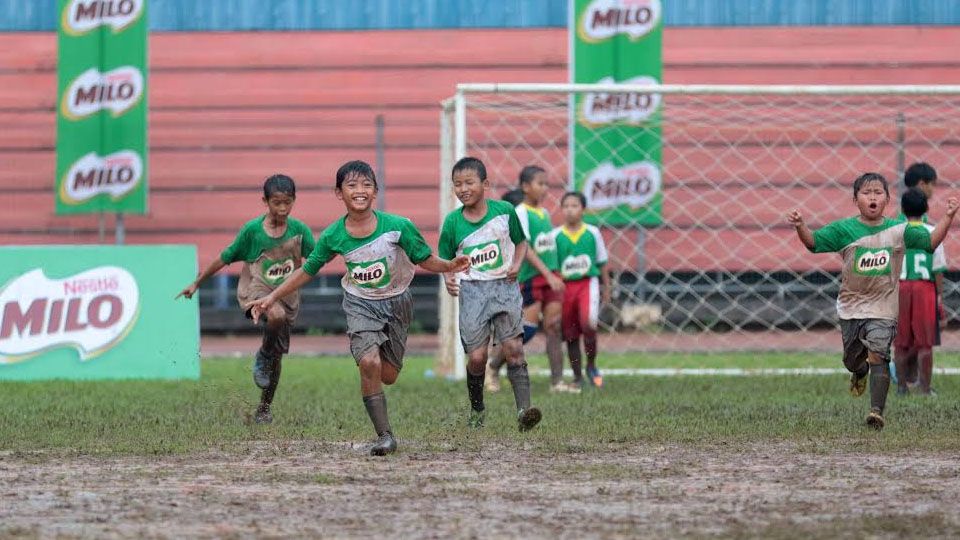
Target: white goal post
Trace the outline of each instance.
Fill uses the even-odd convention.
[[[471,154],[486,163],[494,199],[516,186],[518,173],[527,164],[545,168],[552,188],[545,205],[559,225],[558,200],[565,190],[583,185],[591,164],[623,176],[624,185],[633,185],[620,158],[641,137],[656,136],[659,177],[653,185],[661,196],[656,221],[640,226],[604,224],[605,216],[597,215],[608,246],[614,279],[614,304],[603,311],[600,350],[651,351],[837,350],[835,299],[839,284],[837,256],[808,254],[783,218],[788,209],[799,208],[812,228],[855,213],[851,188],[854,178],[867,170],[882,173],[892,184],[887,216],[897,216],[904,168],[914,161],[926,161],[937,169],[943,194],[960,175],[960,86],[618,85],[480,83],[458,85],[455,95],[443,103],[441,115],[440,220],[458,204],[450,187],[450,170],[456,159]],[[464,363],[457,330],[455,301],[441,287],[439,372],[462,378]],[[605,119],[600,131],[617,133],[619,143],[604,145],[597,135],[573,135],[574,122],[594,122]],[[955,318],[960,301],[956,284],[947,279],[944,294],[949,319]],[[960,252],[960,239],[950,237],[946,243],[948,263]],[[935,222],[943,213],[943,200],[932,201],[930,219]],[[600,200],[599,184],[592,184],[587,200]],[[652,109],[631,117],[637,107],[651,104]],[[542,351],[542,342],[533,341],[533,352]]]

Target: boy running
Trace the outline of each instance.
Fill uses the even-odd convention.
[[[560,201],[565,224],[554,230],[555,243],[562,276],[566,284],[562,308],[562,334],[567,346],[571,367],[574,374],[573,387],[578,390],[582,388],[583,382],[580,338],[582,334],[587,358],[587,381],[598,389],[604,383],[596,364],[597,351],[597,327],[601,297],[604,304],[609,304],[611,297],[610,277],[606,267],[608,256],[604,241],[598,227],[582,222],[587,199],[581,192],[567,192]]]
[[[459,283],[455,273],[444,273],[444,280],[448,293],[459,298],[459,319],[461,342],[468,357],[467,372],[467,387],[472,410],[469,422],[475,429],[483,426],[485,414],[483,398],[485,371],[488,358],[488,347],[491,337],[500,344],[506,357],[508,377],[512,384],[518,413],[518,426],[521,432],[531,429],[541,420],[541,411],[530,404],[530,383],[522,344],[521,309],[522,299],[516,280],[527,249],[524,233],[514,210],[510,203],[486,199],[486,191],[489,187],[485,166],[478,158],[466,157],[458,161],[451,170],[455,194],[464,206],[446,216],[441,229],[438,250],[440,257],[469,256],[470,267],[461,273]]]
[[[943,273],[947,268],[942,244],[937,247],[932,256],[925,251],[913,249],[906,249],[900,277],[898,328],[894,344],[898,395],[908,394],[908,373],[911,360],[918,364],[919,393],[930,396],[933,365],[933,347],[940,344],[939,328],[941,303],[940,288]],[[909,188],[901,197],[901,210],[911,225],[926,227],[929,232],[934,227],[923,222],[928,206],[927,197],[918,188]]]
[[[550,215],[542,205],[549,189],[545,169],[531,165],[523,168],[519,176],[519,186],[524,199],[514,207],[520,223],[533,249],[528,248],[526,257],[521,266],[518,277],[523,301],[523,344],[528,343],[535,335],[539,327],[542,313],[546,344],[546,351],[550,367],[552,392],[568,392],[575,391],[574,387],[565,384],[562,379],[563,359],[560,340],[560,324],[564,282],[556,273],[559,269]],[[505,361],[503,354],[497,354],[490,361],[486,376],[487,390],[496,391],[500,388],[497,382],[499,369]]]
[[[904,249],[920,249],[930,253],[941,244],[960,204],[956,198],[950,198],[945,219],[932,230],[887,218],[882,214],[889,200],[889,189],[886,179],[878,173],[866,173],[856,179],[853,186],[853,198],[861,215],[832,222],[814,233],[807,227],[799,210],[792,210],[786,218],[795,228],[802,243],[813,253],[840,252],[843,261],[840,290],[837,301],[844,351],[843,360],[845,366],[851,373],[850,394],[860,397],[865,391],[869,374],[871,391],[871,409],[865,423],[878,430],[884,427],[883,413],[890,381],[889,365],[890,347],[895,335],[898,310],[898,280]]]
[[[252,314],[251,309],[254,302],[275,290],[300,266],[302,261],[314,248],[313,234],[305,224],[289,216],[296,198],[294,180],[287,176],[279,174],[267,178],[263,186],[263,202],[267,209],[267,213],[246,223],[241,229],[233,242],[189,285],[178,294],[190,299],[202,282],[233,262],[243,261],[243,265],[237,289],[237,299],[246,316],[258,324],[261,313],[265,315],[262,344],[255,356],[253,371],[254,382],[261,390],[261,400],[254,417],[256,423],[271,423],[273,418],[270,409],[280,377],[282,355],[289,351],[290,329],[298,315],[300,298],[298,291],[290,290],[276,297],[280,300],[271,309]]]
[[[898,394],[906,394],[909,387],[918,384],[918,371],[927,368],[929,372],[925,387],[921,386],[920,393],[930,394],[930,379],[932,375],[932,347],[939,344],[939,325],[944,324],[942,295],[943,291],[943,272],[947,267],[942,245],[938,246],[931,259],[928,253],[918,250],[906,250],[900,281],[900,317],[898,323],[898,333],[894,343],[897,390]],[[909,189],[918,189],[926,198],[926,206],[932,201],[937,178],[937,171],[927,163],[918,162],[910,165],[904,173],[904,184]],[[904,312],[932,302],[936,303],[933,313],[936,320],[930,321],[928,310],[920,309],[915,318]],[[926,224],[927,219],[925,215],[919,218]],[[904,215],[905,221],[911,217]],[[932,337],[931,330],[936,334]]]
[[[381,386],[395,383],[402,368],[408,329],[412,316],[412,300],[408,288],[414,276],[415,265],[432,272],[456,272],[469,268],[469,257],[459,257],[451,261],[435,257],[417,229],[408,218],[372,210],[378,189],[375,173],[364,161],[352,161],[341,166],[336,175],[336,195],[345,205],[347,214],[329,226],[318,238],[316,247],[302,267],[295,272],[279,288],[253,305],[254,314],[270,310],[277,299],[302,287],[328,262],[337,255],[342,256],[348,269],[342,281],[344,292],[342,306],[346,319],[351,352],[360,370],[362,399],[379,438],[369,453],[380,456],[395,452],[397,445],[388,419],[386,399]]]

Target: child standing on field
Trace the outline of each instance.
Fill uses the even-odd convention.
[[[949,198],[946,218],[931,231],[922,226],[893,220],[882,215],[889,200],[889,187],[885,177],[876,173],[866,173],[856,179],[853,186],[853,199],[859,211],[858,216],[833,222],[813,233],[807,226],[799,210],[794,210],[787,215],[787,220],[793,225],[802,243],[813,253],[839,252],[843,261],[840,290],[837,301],[843,345],[843,363],[851,373],[850,392],[854,397],[863,395],[870,377],[871,409],[866,419],[868,425],[880,431],[885,425],[883,414],[890,381],[889,363],[890,347],[895,335],[898,310],[898,281],[904,249],[919,249],[930,253],[942,242],[960,204],[956,198]]]
[[[923,250],[907,249],[904,256],[904,263],[900,274],[899,311],[897,334],[894,342],[895,350],[894,360],[897,374],[897,393],[903,395],[908,393],[909,362],[912,358],[918,365],[918,392],[930,396],[933,365],[933,347],[941,342],[939,331],[941,300],[937,280],[947,268],[942,244],[937,247],[932,256]],[[934,227],[923,222],[928,208],[927,196],[918,188],[910,188],[901,196],[901,211],[911,225],[924,227],[931,232]]]
[[[260,323],[260,318],[251,313],[251,307],[255,301],[269,294],[282,284],[300,266],[302,261],[314,248],[314,239],[311,231],[305,224],[290,216],[296,197],[295,181],[287,176],[279,174],[267,178],[263,186],[263,202],[268,212],[248,222],[243,226],[232,243],[189,285],[178,294],[190,299],[202,282],[233,262],[243,261],[237,292],[237,299],[246,316]],[[290,290],[290,294],[284,294],[273,308],[265,312],[262,344],[255,356],[253,375],[255,384],[262,389],[261,400],[254,417],[257,423],[272,423],[271,406],[280,376],[282,355],[289,351],[290,329],[297,317],[300,300],[299,292]]]
[[[907,394],[910,386],[918,385],[920,394],[929,395],[933,393],[930,387],[933,365],[933,347],[939,344],[939,327],[945,323],[943,308],[943,272],[947,269],[943,245],[934,250],[933,257],[921,250],[906,249],[900,280],[900,313],[897,336],[894,343],[894,358],[898,394]],[[902,212],[906,220],[917,220],[927,223],[926,210],[932,199],[937,181],[937,171],[927,163],[919,162],[910,165],[905,171],[904,183],[908,190],[902,198]],[[925,196],[922,215],[907,214],[907,205],[915,213],[920,211],[921,203],[919,195]],[[932,226],[926,225],[929,231]]]
[[[442,225],[438,250],[441,257],[450,258],[458,255],[469,257],[470,267],[457,276],[453,273],[443,274],[447,293],[459,297],[459,319],[461,342],[468,357],[467,384],[471,406],[470,425],[478,429],[484,425],[485,409],[483,398],[485,373],[491,337],[500,344],[508,364],[507,372],[513,388],[518,414],[518,426],[521,432],[531,429],[541,421],[541,411],[530,404],[530,383],[522,343],[522,297],[516,281],[527,247],[525,236],[513,207],[507,202],[487,199],[486,192],[489,187],[486,168],[478,158],[464,157],[455,164],[452,171],[453,190],[463,206],[447,215]]]
[[[523,199],[514,204],[516,214],[529,242],[526,258],[522,263],[518,277],[523,303],[523,341],[524,345],[534,338],[542,321],[546,342],[546,352],[550,367],[552,392],[576,392],[575,388],[564,383],[562,379],[563,358],[561,348],[560,323],[564,284],[559,275],[552,221],[549,212],[542,206],[549,189],[545,169],[534,165],[528,165],[521,170],[519,177],[519,189]],[[499,391],[499,369],[506,360],[499,350],[490,361],[486,375],[487,390]]]
[[[583,384],[580,338],[583,337],[584,347],[587,358],[587,382],[593,386],[600,388],[604,382],[596,363],[598,350],[597,327],[601,301],[609,305],[611,297],[610,277],[606,267],[608,256],[604,241],[598,227],[582,222],[587,200],[581,192],[567,192],[560,201],[564,224],[553,231],[561,275],[566,283],[562,308],[562,335],[567,344],[568,354],[574,376],[573,387],[579,391]]]
[[[378,188],[374,170],[364,161],[351,161],[340,167],[336,174],[335,195],[344,203],[347,213],[324,230],[304,265],[293,273],[279,288],[254,303],[253,314],[274,310],[278,301],[302,287],[328,262],[340,254],[348,269],[342,281],[344,292],[342,306],[346,320],[351,352],[359,368],[362,400],[379,439],[370,450],[371,455],[382,456],[396,451],[398,446],[388,419],[386,398],[381,385],[393,385],[402,369],[409,326],[413,316],[411,295],[409,289],[417,266],[432,272],[454,272],[466,269],[470,263],[468,257],[459,257],[452,261],[436,258],[412,222],[405,217],[373,210]]]

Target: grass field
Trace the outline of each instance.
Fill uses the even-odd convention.
[[[478,432],[466,428],[467,399],[464,383],[423,377],[433,360],[412,357],[388,397],[393,426],[401,440],[401,452],[382,460],[365,456],[373,434],[359,397],[357,371],[350,359],[286,358],[271,427],[250,424],[257,397],[246,360],[206,359],[200,382],[0,383],[4,404],[0,419],[0,536],[181,536],[282,535],[367,536],[380,532],[409,536],[557,536],[647,534],[670,536],[794,536],[800,532],[828,536],[957,535],[960,523],[952,505],[960,496],[960,436],[960,376],[936,376],[937,398],[889,396],[886,429],[878,434],[863,426],[869,398],[851,399],[844,375],[736,377],[608,377],[605,389],[576,396],[548,394],[546,377],[534,377],[534,402],[544,410],[544,421],[533,433],[517,434],[510,387],[488,398],[488,426]],[[840,367],[837,357],[799,355],[605,356],[605,367]],[[940,355],[937,366],[960,366],[960,356]],[[545,359],[534,357],[533,367],[545,368]]]

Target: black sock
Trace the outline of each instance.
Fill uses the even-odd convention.
[[[281,357],[277,357],[275,361],[273,361],[273,368],[271,373],[270,382],[267,388],[263,389],[261,393],[261,403],[268,405],[272,403],[279,381],[281,370]]]
[[[479,375],[472,374],[467,369],[467,383],[468,393],[472,409],[475,411],[482,411],[485,409],[483,395],[485,376],[485,374],[482,370]]]
[[[871,409],[877,411],[882,414],[885,406],[885,403],[890,383],[890,376],[889,367],[887,361],[880,364],[874,364],[870,366],[870,381]]]
[[[378,436],[382,435],[387,432],[391,431],[387,413],[387,405],[384,393],[382,392],[372,395],[363,397],[363,401],[368,414],[373,424]]]
[[[583,378],[582,373],[582,363],[579,339],[572,341],[568,341],[567,346],[569,359],[575,382],[582,382]]]
[[[507,369],[507,375],[512,385],[515,398],[516,405],[518,409],[528,409],[531,403],[530,392],[530,384],[526,361],[516,364],[508,364]]]

